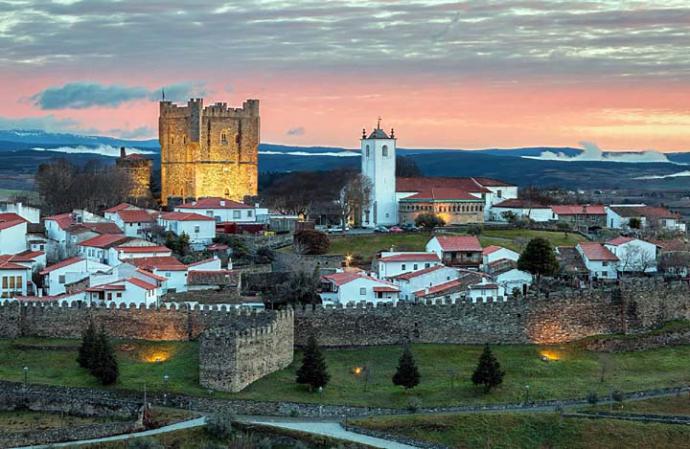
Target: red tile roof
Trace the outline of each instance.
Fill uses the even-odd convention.
[[[382,284],[394,285],[392,283],[374,278],[360,272],[338,272],[322,276],[322,279],[330,281],[339,286],[343,285],[358,279],[365,279],[376,282]]]
[[[176,206],[176,209],[251,209],[252,207],[248,205],[228,199],[217,197],[201,198],[195,202],[182,204],[183,205]]]
[[[84,259],[81,257],[72,257],[59,262],[55,264],[49,266],[40,272],[41,275],[47,274],[60,268],[66,267],[82,261]]]
[[[13,262],[33,262],[37,258],[44,255],[46,253],[42,251],[32,251],[28,250],[21,253],[16,254],[10,257]]]
[[[416,271],[404,273],[393,277],[393,279],[400,280],[408,280],[434,272],[448,267],[440,264],[436,265]]]
[[[147,253],[170,253],[173,251],[169,248],[164,246],[116,246],[116,251],[124,253],[132,253],[136,254]]]
[[[92,247],[103,249],[108,249],[129,240],[129,237],[122,234],[103,234],[84,241],[78,244],[79,246]]]
[[[195,213],[179,212],[169,212],[161,214],[161,218],[168,221],[215,221],[214,217],[211,217]]]
[[[499,288],[500,287],[496,284],[490,283],[482,283],[478,284],[470,285],[469,288],[474,290],[483,289],[490,289],[494,290]]]
[[[115,283],[111,283],[107,284],[103,284],[90,287],[86,289],[87,292],[91,292],[112,291],[122,291],[126,290],[126,286],[121,284]]]
[[[483,247],[482,254],[484,255],[488,255],[500,250],[504,249],[503,247],[495,245],[491,245],[484,248]]]
[[[571,215],[606,215],[605,207],[602,205],[552,205],[551,208],[557,215],[562,215],[566,216]]]
[[[466,191],[455,188],[445,188],[442,187],[438,188],[433,188],[427,189],[402,199],[400,201],[411,200],[443,201],[457,200],[483,202],[482,199],[471,194]]]
[[[440,235],[435,237],[437,240],[443,251],[452,251],[475,252],[481,252],[482,248],[478,238],[475,236],[452,236]]]
[[[66,230],[72,234],[78,234],[84,232],[93,232],[99,234],[121,234],[122,230],[113,222],[100,222],[96,223],[74,223],[68,226]]]
[[[146,290],[155,290],[157,287],[157,285],[149,283],[145,281],[138,278],[133,277],[126,280],[128,282]]]
[[[392,293],[395,292],[399,292],[400,290],[399,288],[391,286],[379,286],[381,287],[376,286],[378,287],[373,287],[373,291],[376,292],[388,292]]]
[[[44,221],[55,221],[61,229],[66,230],[73,222],[73,218],[71,213],[64,213],[61,214],[45,217]]]
[[[618,261],[619,259],[608,249],[600,243],[596,242],[581,242],[577,244],[586,258],[590,260],[597,261]]]
[[[606,242],[606,244],[614,246],[617,246],[636,240],[635,238],[623,236],[619,236]]]
[[[662,207],[647,206],[634,208],[642,215],[648,218],[652,219],[656,219],[667,218],[676,219],[681,218],[679,214],[672,212],[666,208]]]
[[[137,272],[141,273],[143,275],[160,282],[165,281],[169,278],[167,278],[156,274],[147,270],[141,268],[137,268]]]
[[[156,269],[163,271],[186,271],[188,267],[179,261],[179,260],[172,256],[161,256],[159,257],[149,257],[133,259],[128,259],[127,262],[138,267],[151,271]]]
[[[419,252],[413,253],[404,253],[387,256],[380,258],[379,261],[384,263],[395,262],[404,262],[421,261],[438,262],[440,261],[438,257],[435,253]]]
[[[0,255],[0,270],[28,270],[29,268],[25,266],[19,264],[14,260],[12,255]]]
[[[145,210],[123,210],[118,212],[119,217],[121,218],[124,223],[147,222],[155,222],[157,217],[156,214],[150,213]]]
[[[545,209],[549,209],[550,207],[541,203],[525,199],[517,198],[513,199],[508,199],[494,205],[493,208],[506,208]]]
[[[107,213],[113,213],[132,208],[136,207],[132,205],[127,203],[121,203],[117,205],[105,210],[104,212]]]
[[[462,286],[462,281],[458,279],[455,279],[450,281],[430,287],[427,292],[427,289],[422,289],[414,293],[416,297],[424,297],[424,296],[437,294],[447,290]]]
[[[8,229],[21,224],[28,223],[24,218],[14,213],[0,213],[0,230]]]
[[[510,184],[503,181],[492,178],[482,177],[473,177],[474,180],[483,186],[488,187],[508,187],[515,186],[514,184]]]
[[[471,178],[435,177],[429,177],[407,178],[398,177],[396,180],[396,192],[419,192],[426,191],[433,188],[451,188],[473,193],[488,193],[491,191]]]

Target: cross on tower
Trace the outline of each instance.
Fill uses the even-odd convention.
[[[380,128],[382,118],[379,115],[377,125],[377,129],[381,129],[381,126]]]

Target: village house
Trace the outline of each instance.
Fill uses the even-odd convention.
[[[600,243],[596,242],[581,242],[577,244],[576,249],[582,258],[585,266],[589,272],[590,279],[597,279],[608,280],[617,279],[617,267],[619,260],[617,256],[610,251],[607,247]]]
[[[201,199],[180,205],[175,207],[175,211],[186,213],[195,213],[205,215],[212,218],[217,222],[242,222],[246,223],[263,222],[268,221],[269,209],[261,208],[257,205],[253,206],[248,205],[235,201],[219,197],[201,198]]]
[[[167,279],[166,286],[168,292],[187,292],[187,280],[188,270],[187,266],[174,257],[170,256],[158,257],[136,258],[128,259],[126,263],[134,267],[142,269],[159,276]]]
[[[482,249],[482,266],[487,267],[491,264],[501,261],[509,261],[515,263],[519,260],[520,254],[510,249],[495,245],[491,245],[486,247]],[[488,271],[485,268],[484,271]]]
[[[0,213],[12,213],[16,214],[21,217],[29,223],[36,224],[40,224],[40,209],[38,208],[26,205],[21,202],[14,202],[2,201],[0,204]]]
[[[115,222],[118,212],[125,210],[141,210],[141,208],[128,203],[121,203],[114,206],[103,211],[104,219]]]
[[[100,272],[105,273],[109,272],[112,267],[83,257],[72,257],[47,267],[39,273],[43,278],[43,285],[47,290],[47,294],[51,296],[59,295],[67,292],[66,286],[77,283],[89,278],[91,274]]]
[[[484,278],[479,283],[470,285],[468,289],[467,297],[474,303],[481,302],[487,302],[490,298],[495,301],[500,297],[502,301],[506,301],[505,292],[501,286],[494,282],[493,282]]]
[[[172,256],[172,250],[167,247],[140,240],[132,241],[130,240],[122,244],[110,248],[108,256],[108,264],[113,266],[131,259],[158,257],[165,257]]]
[[[113,261],[111,261],[109,256],[110,254],[109,250],[130,240],[131,239],[123,234],[103,234],[81,242],[77,244],[79,255],[93,261],[99,262],[103,264],[114,266]]]
[[[27,250],[27,221],[23,218],[15,213],[0,213],[0,254],[17,254]]]
[[[350,302],[362,302],[362,301],[375,303],[386,302],[396,302],[399,298],[400,289],[393,283],[377,279],[360,272],[338,272],[331,274],[321,276],[322,291],[320,295],[324,304],[346,304]]]
[[[415,271],[440,264],[440,260],[436,254],[431,252],[382,252],[376,261],[378,278],[382,279],[395,277],[401,274]]]
[[[145,234],[151,227],[157,224],[158,212],[143,209],[133,210],[126,209],[116,212],[113,216],[113,221],[122,231],[126,235],[130,237],[140,237]]]
[[[553,220],[570,225],[573,229],[585,232],[592,232],[606,227],[607,214],[604,205],[552,205],[551,208],[553,212]]]
[[[435,253],[441,260],[444,265],[453,267],[472,268],[478,269],[482,262],[482,248],[478,238],[475,236],[455,236],[439,235],[432,238],[426,243],[426,251]]]
[[[28,292],[28,285],[32,284],[31,267],[17,262],[13,260],[14,256],[10,255],[4,255],[0,257],[0,277],[1,279],[0,300],[7,300],[12,299],[18,296],[26,296]]]
[[[658,248],[656,244],[645,241],[637,238],[620,236],[606,242],[604,246],[619,259],[617,266],[617,271],[626,273],[635,272],[653,273],[657,271]]]
[[[533,276],[529,272],[523,271],[511,266],[507,266],[491,272],[491,276],[495,283],[500,287],[504,294],[509,296],[515,293],[525,295],[533,282]]]
[[[519,219],[528,219],[528,220],[541,223],[550,221],[555,219],[554,213],[550,206],[538,203],[530,200],[517,198],[511,198],[492,205],[490,220],[501,222],[510,222],[512,217]]]
[[[159,223],[165,230],[173,233],[178,236],[185,234],[189,237],[190,245],[194,250],[200,250],[211,244],[216,235],[215,219],[207,216],[196,213],[182,212],[168,212],[160,215],[159,219]]]
[[[136,277],[123,279],[105,284],[91,286],[86,289],[87,300],[90,305],[104,305],[113,304],[118,305],[123,304],[127,305],[132,304],[139,306],[159,305],[161,293],[159,288],[155,283],[151,283]]]
[[[411,272],[403,273],[389,279],[400,288],[400,299],[410,301],[417,298],[415,293],[425,289],[432,288],[450,281],[455,280],[459,277],[459,269],[448,267],[440,264],[436,264],[432,266]]]

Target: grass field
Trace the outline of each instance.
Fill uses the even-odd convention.
[[[634,401],[624,402],[620,404],[606,405],[600,405],[584,408],[583,411],[596,411],[632,413],[644,413],[668,415],[683,415],[690,416],[690,393],[684,393],[678,396],[663,398],[657,398],[641,401]]]
[[[17,432],[29,430],[42,430],[66,427],[72,427],[91,424],[103,421],[92,418],[79,417],[66,415],[62,416],[56,413],[47,413],[16,410],[14,411],[0,411],[0,433],[5,432]]]
[[[468,381],[482,348],[477,346],[424,344],[412,346],[422,377],[421,384],[411,392],[405,392],[391,382],[400,352],[400,347],[381,347],[329,350],[325,351],[332,380],[321,396],[295,384],[294,379],[301,355],[297,353],[293,364],[254,383],[240,393],[212,393],[219,397],[278,401],[277,400],[394,407],[405,408],[413,395],[422,398],[422,406],[452,405],[474,403],[519,402],[525,399],[525,385],[530,385],[530,400],[582,397],[595,390],[600,396],[607,395],[613,390],[630,391],[665,386],[687,385],[690,381],[690,372],[687,368],[687,361],[690,357],[690,345],[632,353],[611,354],[603,363],[596,354],[583,351],[572,345],[544,348],[526,345],[506,345],[493,348],[507,373],[503,385],[488,395],[482,394]],[[142,391],[145,383],[150,391],[169,391],[202,396],[210,393],[198,385],[197,342],[117,342],[118,356],[121,376],[115,388]],[[23,366],[29,367],[29,382],[78,386],[98,387],[96,380],[76,364],[76,351],[27,349],[13,348],[13,340],[0,340],[0,379],[23,381]],[[363,376],[353,375],[354,367],[371,366],[371,374],[366,393]],[[540,359],[540,350],[548,350],[550,354],[559,357],[559,361],[545,362]],[[599,382],[602,363],[608,366],[604,382]],[[20,339],[21,344],[36,344],[36,340]],[[48,340],[65,346],[66,340]],[[162,382],[165,374],[170,377],[167,386]]]
[[[435,415],[429,416],[385,417],[357,420],[355,424],[395,434],[404,435],[418,440],[436,442],[453,448],[472,449],[531,449],[538,448],[561,449],[609,449],[632,448],[657,449],[690,449],[690,430],[687,426],[639,423],[614,420],[596,420],[564,418],[552,413],[536,414],[520,414]]]
[[[331,236],[330,254],[336,254],[351,255],[366,264],[370,261],[377,251],[388,250],[393,247],[400,251],[420,251],[424,250],[426,242],[431,238],[431,234],[426,232],[417,232],[415,233],[383,234],[377,234],[342,236]],[[516,251],[520,253],[531,238],[542,237],[547,239],[555,246],[572,246],[585,239],[580,234],[536,230],[520,229],[498,230],[484,229],[479,237],[482,246],[496,245],[503,246]]]

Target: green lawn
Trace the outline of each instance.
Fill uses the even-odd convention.
[[[424,250],[426,242],[433,236],[425,231],[416,233],[384,234],[377,234],[342,236],[331,236],[330,254],[351,255],[365,264],[369,263],[376,252],[389,249],[393,247],[400,251],[420,251]],[[530,239],[537,237],[547,238],[555,246],[572,246],[585,239],[580,234],[523,229],[496,230],[484,229],[479,237],[481,244],[485,247],[491,245],[503,246],[516,251],[521,252]]]
[[[431,441],[455,448],[470,449],[531,449],[538,448],[561,449],[604,449],[637,448],[652,449],[673,448],[677,449],[690,448],[690,430],[687,426],[639,423],[614,420],[594,420],[571,418],[564,418],[552,413],[535,414],[518,413],[512,414],[439,415],[427,416],[385,417],[357,420],[355,424],[395,434],[403,435],[422,441]]]
[[[674,415],[685,415],[690,416],[690,395],[688,392],[673,397],[657,398],[641,401],[627,401],[620,404],[606,405],[600,405],[583,408],[584,411],[596,411],[632,413],[644,413]]]
[[[412,346],[422,377],[421,384],[411,392],[405,392],[390,383],[400,352],[400,347],[378,347],[330,350],[325,351],[332,380],[321,397],[295,384],[293,377],[302,356],[297,352],[295,363],[254,383],[238,394],[214,393],[217,397],[333,403],[405,408],[413,395],[421,397],[423,406],[451,405],[473,403],[518,402],[524,400],[526,384],[530,386],[531,400],[583,397],[595,390],[601,397],[617,389],[629,391],[665,386],[687,385],[690,381],[690,372],[687,368],[687,361],[690,357],[690,346],[680,346],[633,353],[613,354],[604,357],[578,349],[576,345],[542,348],[559,357],[559,361],[545,362],[540,359],[540,347],[527,345],[494,346],[494,351],[507,373],[503,385],[486,396],[472,386],[469,380],[481,350],[479,346],[425,344]],[[163,375],[169,375],[168,391],[207,396],[207,391],[198,385],[197,342],[117,342],[121,376],[116,388],[142,391],[145,383],[149,390],[160,391],[164,389]],[[20,350],[12,347],[13,340],[0,340],[0,378],[17,381],[23,378],[22,367],[29,366],[29,382],[96,387],[98,382],[75,363],[76,351],[54,350]],[[371,366],[370,380],[366,393],[363,378],[353,373],[354,367]],[[607,367],[604,382],[599,382],[602,363]],[[21,343],[31,343],[37,340],[21,339]],[[67,340],[50,340],[64,345]]]

